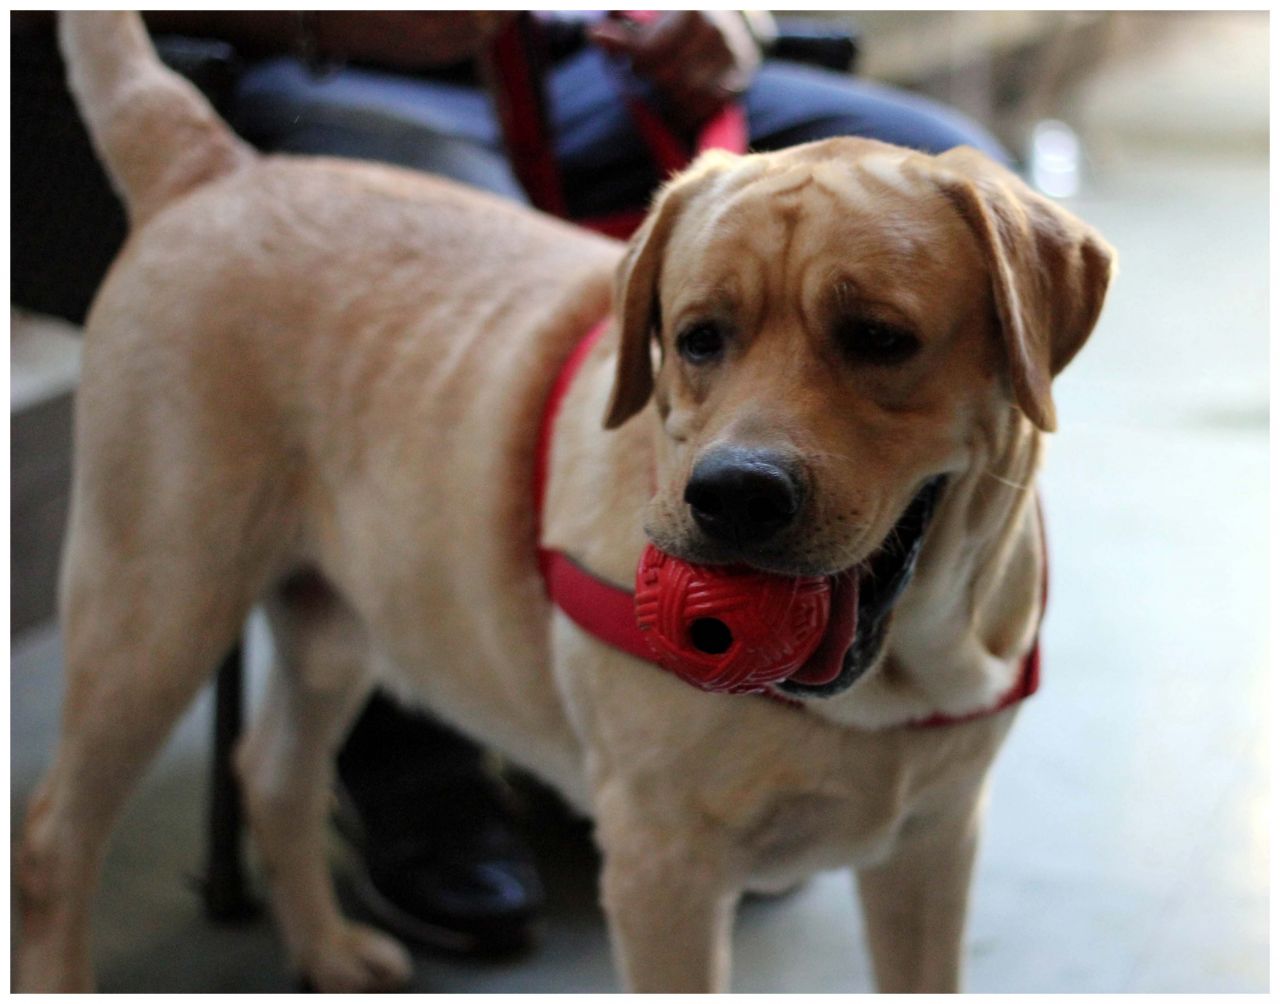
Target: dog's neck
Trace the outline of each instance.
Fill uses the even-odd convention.
[[[1041,454],[1041,436],[1021,414],[1011,410],[996,422],[985,443],[975,446],[965,472],[951,477],[928,532],[915,577],[895,608],[883,659],[866,677],[841,696],[804,700],[806,710],[847,727],[884,728],[930,717],[934,714],[961,715],[994,705],[1013,685],[1038,624],[1041,569],[1038,517],[1032,485]],[[564,551],[597,576],[629,589],[645,540],[642,527],[645,504],[652,493],[659,422],[652,404],[612,434],[600,436],[612,356],[607,338],[589,355],[569,392],[555,434],[542,545]],[[573,499],[563,495],[569,482],[580,488]],[[573,479],[556,475],[573,469]]]

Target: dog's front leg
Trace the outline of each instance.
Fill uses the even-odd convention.
[[[615,958],[627,989],[634,992],[721,992],[728,988],[732,922],[738,891],[727,877],[730,851],[725,842],[700,827],[681,828],[656,823],[638,799],[614,793],[598,805],[597,837],[603,853],[602,892]]]
[[[889,993],[932,992],[959,992],[962,974],[963,944],[969,889],[978,840],[979,822],[979,801],[976,797],[946,815],[909,820],[889,858],[872,867],[858,869],[858,886],[879,991]]]

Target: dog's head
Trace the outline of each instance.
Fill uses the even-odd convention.
[[[872,141],[842,138],[748,158],[708,153],[663,190],[620,266],[615,300],[621,332],[618,368],[605,426],[617,427],[653,398],[661,425],[656,493],[648,508],[645,531],[662,550],[696,563],[740,563],[787,575],[829,575],[869,569],[877,587],[861,595],[859,636],[862,666],[847,666],[839,690],[855,680],[878,655],[888,608],[906,584],[933,502],[945,478],[993,455],[1016,410],[1041,431],[1055,427],[1050,381],[1080,349],[1097,320],[1111,272],[1112,253],[1095,232],[981,155],[964,148],[935,158]]]

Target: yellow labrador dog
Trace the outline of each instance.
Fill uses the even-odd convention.
[[[259,601],[270,611],[279,660],[266,705],[238,754],[253,831],[292,962],[321,990],[391,989],[407,981],[411,960],[396,942],[339,914],[323,854],[331,753],[375,682],[414,698],[543,777],[594,818],[603,858],[602,895],[624,984],[637,990],[699,991],[727,987],[732,911],[744,888],[780,888],[820,869],[855,867],[879,986],[886,991],[956,990],[985,775],[1015,713],[1009,710],[934,729],[912,723],[988,710],[1013,686],[1038,626],[1043,555],[1032,485],[1044,432],[1055,426],[1050,384],[1094,328],[1111,272],[1111,252],[1093,231],[968,149],[932,157],[869,141],[835,140],[759,156],[708,155],[662,190],[642,231],[627,247],[448,183],[390,168],[336,160],[259,156],[238,141],[192,89],[159,65],[135,16],[88,12],[61,26],[75,94],[132,217],[132,236],[100,292],[88,324],[62,612],[69,679],[61,747],[27,817],[17,868],[22,920],[18,985],[31,990],[90,988],[89,902],[112,821],[136,777]],[[741,563],[785,574],[862,576],[859,629],[834,681],[788,684],[791,703],[703,692],[582,632],[548,601],[535,556],[540,539],[604,579],[628,585],[647,539],[689,561]],[[539,417],[562,360],[612,303],[613,321],[572,382],[555,425],[544,521],[536,526],[531,488]]]

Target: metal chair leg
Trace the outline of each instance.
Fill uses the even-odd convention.
[[[242,804],[239,784],[233,768],[232,758],[236,742],[242,730],[244,694],[244,670],[243,647],[239,643],[224,659],[217,673],[216,682],[211,789],[209,802],[207,864],[201,888],[206,914],[214,922],[231,923],[253,917],[261,910],[250,889],[244,857]]]

